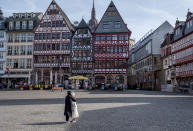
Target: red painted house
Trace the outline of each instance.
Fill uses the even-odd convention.
[[[94,70],[95,84],[97,85],[101,85],[99,84],[104,83],[106,87],[120,85],[125,86],[127,83],[127,66],[129,55],[129,40],[131,33],[131,32],[127,27],[113,2],[111,0],[111,2],[103,16],[94,32],[94,66],[95,64]]]
[[[36,83],[45,82],[46,84],[57,83],[62,83],[67,76],[70,76],[70,49],[71,37],[72,33],[74,30],[72,25],[66,14],[64,13],[57,3],[53,0],[44,14],[39,25],[38,25],[34,31],[34,61],[35,81]]]

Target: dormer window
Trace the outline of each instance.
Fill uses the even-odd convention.
[[[191,19],[188,23],[187,21],[187,26],[185,27],[189,28],[192,27],[193,23],[192,25],[192,21]]]
[[[19,30],[20,28],[20,21],[16,21],[16,30]]]
[[[13,30],[13,22],[9,22],[9,30]]]
[[[24,21],[22,23],[22,29],[26,29],[27,23],[28,22]]]
[[[29,29],[33,29],[33,21],[29,21]]]
[[[180,33],[180,28],[177,28],[175,32],[176,35],[179,35]]]

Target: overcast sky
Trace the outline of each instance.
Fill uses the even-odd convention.
[[[193,0],[113,0],[116,6],[128,27],[132,32],[131,38],[138,40],[150,30],[155,29],[166,20],[174,26],[177,16],[179,20],[184,20],[187,13],[188,7],[193,12]],[[0,6],[4,13],[4,16],[9,17],[12,13],[17,12],[15,13],[22,12],[45,12],[49,5],[52,0],[0,0]],[[80,21],[83,17],[87,22],[90,18],[92,6],[92,0],[55,0],[67,15],[73,24],[74,21]],[[95,0],[96,17],[98,21],[100,20],[111,0]]]

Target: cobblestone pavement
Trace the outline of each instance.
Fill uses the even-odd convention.
[[[0,91],[0,131],[193,131],[193,96],[189,95],[174,94],[157,92],[139,91],[127,91],[123,92],[105,91],[76,91],[78,99],[78,105],[80,116],[76,123],[69,124],[65,122],[63,114],[64,106],[64,96],[66,95],[66,91],[61,92],[57,91],[53,92],[49,91]]]

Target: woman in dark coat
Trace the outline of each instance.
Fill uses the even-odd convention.
[[[76,99],[72,97],[71,92],[72,91],[68,91],[67,94],[66,98],[65,99],[65,107],[64,114],[66,117],[66,121],[68,122],[70,117],[72,117],[72,101],[76,102]]]

